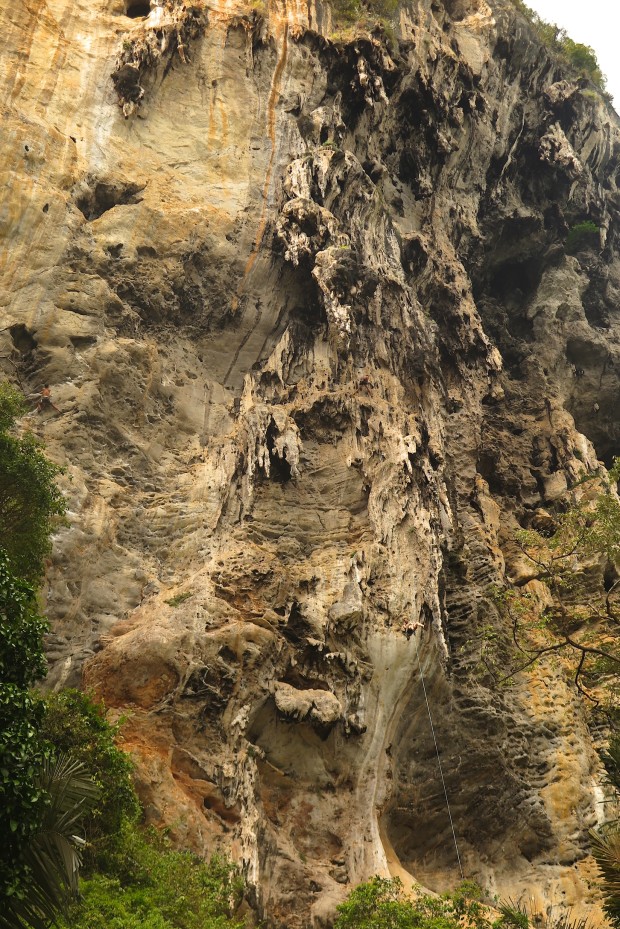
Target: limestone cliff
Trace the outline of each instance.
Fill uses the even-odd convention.
[[[500,623],[488,586],[519,570],[511,555],[511,533],[579,477],[620,451],[620,260],[618,233],[620,142],[617,118],[593,89],[564,71],[508,0],[410,0],[401,4],[388,31],[369,22],[339,33],[328,7],[283,0],[251,4],[237,0],[0,0],[3,47],[0,351],[3,372],[33,394],[48,382],[58,409],[27,417],[55,459],[65,464],[72,525],[58,535],[48,573],[50,686],[90,686],[129,718],[125,731],[150,821],[171,824],[177,840],[204,853],[223,845],[243,864],[259,908],[276,928],[324,926],[351,884],[376,873],[407,874],[442,891],[460,876],[420,680],[424,672],[464,870],[494,893],[592,908],[587,832],[599,816],[600,776],[582,706],[560,667],[547,665],[498,692],[478,669],[486,629]],[[586,219],[600,227],[600,246],[571,257],[563,246],[570,227]],[[424,627],[412,638],[402,631],[419,620]]]

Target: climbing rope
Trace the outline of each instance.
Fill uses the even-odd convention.
[[[426,687],[416,638],[414,634],[414,642],[419,672],[425,699],[431,730],[436,752],[437,760],[445,797],[448,815],[453,837],[461,879],[464,880],[464,874],[453,820],[448,795],[446,784],[442,767],[436,735],[434,726]]]

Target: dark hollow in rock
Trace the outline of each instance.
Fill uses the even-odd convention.
[[[150,2],[147,0],[130,0],[127,4],[126,13],[125,15],[130,18],[134,19],[147,17],[150,13]]]
[[[96,219],[115,206],[128,205],[140,203],[142,199],[136,196],[144,190],[144,185],[132,183],[127,184],[98,181],[91,181],[76,199],[76,205],[88,221]]]
[[[10,333],[13,344],[15,348],[20,354],[25,355],[31,352],[36,348],[37,342],[30,330],[24,324],[16,324],[10,327]]]

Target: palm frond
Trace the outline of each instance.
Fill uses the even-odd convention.
[[[574,917],[570,908],[562,908],[560,912],[555,915],[552,911],[544,916],[538,913],[534,913],[531,907],[521,901],[509,900],[500,902],[498,907],[501,917],[499,925],[503,929],[530,929],[534,926],[538,929],[592,929],[586,917]]]
[[[29,874],[28,885],[22,898],[11,898],[5,911],[0,914],[0,929],[47,929],[59,914],[65,911],[67,903],[77,891],[83,839],[78,833],[83,820],[92,810],[99,796],[99,790],[90,778],[84,764],[62,754],[54,761],[45,761],[38,783],[49,796],[41,829],[24,852],[23,859]]]
[[[604,878],[604,893],[607,899],[616,898],[616,905],[620,904],[620,829],[615,828],[606,832],[592,831],[590,835],[592,844],[592,853]]]

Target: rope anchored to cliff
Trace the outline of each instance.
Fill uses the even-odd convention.
[[[446,783],[441,762],[437,739],[434,726],[420,658],[416,636],[414,631],[413,638],[416,651],[416,657],[428,714],[430,726],[435,748],[439,770],[443,787],[447,810],[455,847],[461,879],[464,880],[464,874],[454,825],[448,795]],[[416,626],[422,626],[419,622]]]

